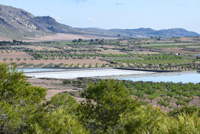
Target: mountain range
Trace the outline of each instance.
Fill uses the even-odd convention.
[[[156,30],[150,28],[128,29],[112,29],[108,30],[96,28],[74,28],[70,26],[63,24],[58,23],[55,19],[49,16],[35,16],[32,14],[22,9],[15,8],[10,6],[0,5],[0,36],[2,37],[17,38],[34,37],[38,37],[50,35],[53,35],[57,33],[69,34],[82,35],[90,35],[98,37],[131,37],[135,38],[140,37],[144,38],[149,37],[171,37],[200,36],[198,33],[185,30],[186,29],[179,28]]]

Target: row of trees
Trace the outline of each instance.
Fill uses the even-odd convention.
[[[19,63],[12,62],[7,65],[12,65],[16,64],[16,67],[44,67],[49,68],[47,67],[54,68],[62,67],[73,68],[98,68],[113,67],[118,67],[118,65],[116,64],[102,64],[96,63],[95,65],[90,63],[89,64],[83,63],[85,64],[76,63],[78,64],[67,64],[61,63],[57,64],[51,63],[47,64],[41,63],[38,64],[30,63],[21,62]],[[6,61],[5,59],[4,61]]]
[[[102,58],[107,57],[132,57],[135,55],[131,54],[101,54],[97,52],[93,53],[95,52],[87,52],[89,51],[82,53],[73,53],[66,51],[62,51],[63,50],[59,51],[29,51],[28,53],[34,57],[36,59],[46,58],[57,57],[75,57],[79,58],[94,57],[104,57]]]
[[[126,64],[128,65],[123,65],[126,63],[122,64],[121,62],[121,67],[125,67],[137,69],[145,69],[149,70],[147,69],[156,70],[163,70],[170,71],[170,70],[172,71],[177,70],[182,71],[195,70],[199,70],[200,68],[200,64],[192,63],[176,64],[169,63],[167,64],[147,64],[137,63],[127,62]]]
[[[155,70],[192,70],[199,69],[200,67],[200,61],[196,59],[183,59],[183,57],[179,56],[163,54],[153,54],[151,55],[138,55],[137,54],[138,58],[132,59],[114,59],[119,63],[126,63],[128,68],[150,69]]]
[[[17,45],[22,45],[26,43],[22,41],[12,40],[14,41],[0,41],[0,46],[4,46]]]

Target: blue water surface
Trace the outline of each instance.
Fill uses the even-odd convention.
[[[30,72],[37,72],[50,71],[57,71],[62,70],[64,69],[60,69],[46,68],[36,68],[34,69],[17,69],[17,71]]]
[[[165,73],[153,74],[145,76],[145,75],[138,77],[134,76],[132,77],[130,76],[127,78],[128,77],[120,78],[122,80],[127,80],[136,81],[134,82],[139,81],[143,81],[148,82],[146,81],[159,82],[168,82],[181,83],[179,82],[186,83],[200,83],[200,73],[196,72],[183,72],[179,73]]]

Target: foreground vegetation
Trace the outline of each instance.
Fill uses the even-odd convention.
[[[22,72],[15,72],[14,68],[10,70],[6,64],[0,64],[0,133],[4,134],[5,133],[13,134],[17,133],[33,133],[40,134],[47,133],[51,134],[58,133],[71,133],[75,134],[84,133],[82,134],[108,133],[130,134],[132,133],[145,134],[149,133],[176,134],[200,133],[200,120],[198,108],[194,107],[187,107],[169,112],[164,112],[159,108],[155,108],[148,104],[145,105],[136,99],[133,99],[130,93],[130,89],[127,89],[128,85],[125,86],[120,82],[112,80],[103,80],[98,83],[90,83],[80,95],[86,99],[80,103],[79,103],[67,93],[58,94],[50,100],[45,100],[47,89],[33,86],[28,82]],[[185,89],[188,87],[183,87],[181,88]],[[198,86],[196,90],[199,90]],[[135,87],[137,89],[136,84]]]

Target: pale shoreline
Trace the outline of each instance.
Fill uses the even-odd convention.
[[[156,72],[137,71],[130,70],[112,69],[100,69],[90,70],[86,69],[88,70],[63,70],[60,72],[35,72],[37,73],[32,72],[28,73],[24,73],[26,76],[34,78],[45,78],[62,79],[74,79],[82,77],[103,77],[101,78],[105,77],[109,78],[109,77],[126,76],[133,75],[137,75],[152,74]]]
[[[98,77],[98,76],[95,78],[107,79],[112,78],[110,79],[115,79],[130,78],[134,78],[147,77],[151,77],[166,76],[171,76],[175,75],[188,74],[193,73],[198,71],[185,71],[183,72],[155,72],[140,74],[123,75],[110,76],[106,77],[108,76],[100,77],[102,76]]]

